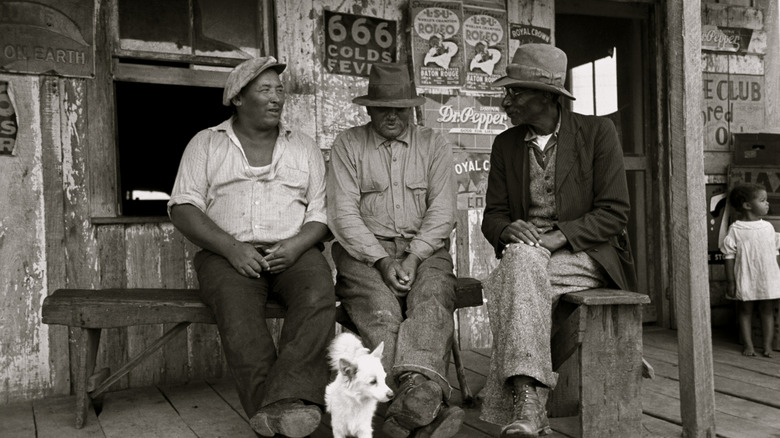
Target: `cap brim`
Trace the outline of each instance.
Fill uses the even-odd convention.
[[[543,84],[532,81],[523,81],[506,76],[505,76],[498,79],[491,84],[494,87],[501,87],[512,86],[524,88],[537,89],[551,92],[562,95],[573,100],[577,100],[569,91],[564,88],[560,88],[555,86]]]
[[[424,96],[419,96],[415,98],[411,99],[383,100],[376,100],[368,98],[368,96],[359,96],[352,100],[353,103],[369,107],[380,107],[403,108],[409,108],[423,105],[426,100]]]

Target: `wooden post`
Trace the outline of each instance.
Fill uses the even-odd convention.
[[[684,437],[715,437],[713,365],[710,321],[708,268],[705,255],[707,251],[705,185],[703,150],[703,128],[700,115],[702,86],[701,61],[701,0],[666,1],[666,10],[668,86],[670,173],[670,229],[672,285],[677,318],[681,411]]]

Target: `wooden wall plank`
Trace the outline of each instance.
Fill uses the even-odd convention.
[[[86,144],[89,151],[89,170],[90,174],[89,187],[90,213],[92,217],[110,217],[118,214],[118,203],[116,145],[114,121],[115,121],[115,108],[113,96],[113,82],[111,74],[112,48],[109,24],[110,19],[109,0],[98,0],[97,5],[94,41],[95,53],[95,76],[87,82],[88,103],[87,110],[89,122]]]
[[[89,155],[84,143],[88,137],[85,104],[86,87],[82,79],[59,79],[58,83],[60,102],[63,185],[63,212],[65,235],[65,283],[61,287],[72,288],[95,288],[99,283],[96,236],[90,222],[88,186],[89,173],[88,169]],[[69,328],[70,360],[70,364],[77,364],[74,331]],[[77,366],[71,366],[71,382],[73,378]]]
[[[141,224],[128,226],[126,230],[127,288],[160,287],[162,283],[161,276],[160,230],[157,224]],[[163,352],[159,349],[148,357],[129,373],[129,384],[134,387],[153,385],[163,380],[165,373]],[[163,335],[163,324],[133,326],[127,328],[128,337],[127,342],[129,357],[133,357]]]
[[[672,286],[677,318],[680,372],[681,415],[683,422],[683,435],[689,437],[709,437],[715,435],[714,392],[707,267],[705,258],[700,256],[706,252],[706,221],[701,219],[707,207],[704,197],[703,125],[701,121],[701,2],[697,0],[682,2],[667,2],[666,9],[669,101],[671,192],[670,196],[672,264]]]
[[[100,265],[100,288],[124,288],[127,284],[126,269],[125,226],[118,224],[97,227],[98,246]],[[127,343],[127,327],[102,329],[101,340],[97,355],[96,370],[107,367],[113,371],[117,370],[128,360]],[[125,374],[116,384],[112,385],[111,390],[123,389],[129,387],[129,376]]]
[[[160,250],[160,261],[161,283],[163,288],[182,288],[186,287],[185,237],[175,229],[171,223],[164,223],[159,225],[160,231],[159,240]],[[187,336],[178,336],[169,341],[162,349],[164,364],[164,382],[159,382],[169,384],[186,382],[189,377],[188,344]],[[163,330],[168,331],[177,324],[165,324]]]
[[[43,121],[42,138],[42,155],[46,241],[47,294],[66,284],[65,259],[65,232],[63,220],[63,183],[60,103],[57,77],[42,77],[40,88],[41,117]],[[48,327],[49,333],[49,352],[51,368],[51,392],[58,395],[70,393],[70,369],[68,335],[68,330],[66,326],[53,325]]]

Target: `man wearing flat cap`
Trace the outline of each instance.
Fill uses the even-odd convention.
[[[555,386],[558,374],[552,371],[550,341],[552,310],[561,294],[598,287],[612,287],[635,291],[636,282],[626,230],[630,206],[622,152],[615,126],[608,118],[571,113],[559,98],[575,99],[564,87],[568,59],[562,50],[547,44],[526,44],[519,47],[507,69],[507,75],[492,84],[505,87],[506,92],[502,105],[514,126],[497,136],[493,144],[482,230],[501,262],[484,283],[490,322],[494,340],[490,371],[483,393],[482,419],[502,425],[501,437],[534,437],[550,431],[544,406],[547,395]]]
[[[412,108],[424,104],[425,98],[417,95],[406,64],[374,64],[369,77],[368,94],[354,99],[354,103],[366,106],[370,123],[343,131],[333,143],[328,181],[328,224],[337,241],[331,248],[337,271],[336,293],[369,349],[384,341],[383,363],[396,396],[387,410],[383,431],[393,438],[410,436],[446,438],[455,434],[462,424],[463,410],[448,404],[451,388],[446,378],[446,369],[452,344],[455,283],[452,260],[448,251],[450,234],[453,229],[456,201],[453,183],[453,160],[450,142],[430,129],[410,123]]]
[[[228,365],[235,380],[242,405],[254,430],[262,436],[304,437],[312,433],[320,423],[324,390],[329,378],[325,350],[333,336],[335,320],[335,300],[331,270],[321,251],[321,241],[327,233],[325,202],[324,161],[316,143],[307,135],[287,129],[279,122],[285,100],[285,91],[278,75],[286,68],[272,57],[260,57],[243,62],[230,73],[224,89],[223,104],[234,108],[234,115],[227,121],[196,134],[185,149],[168,207],[170,218],[178,230],[202,249],[194,258],[202,299],[214,312]],[[278,356],[265,320],[264,307],[269,296],[274,296],[287,307]]]

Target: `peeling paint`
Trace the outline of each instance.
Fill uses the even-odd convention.
[[[20,123],[15,156],[9,159],[0,160],[0,184],[11,189],[0,193],[0,205],[4,206],[0,229],[0,277],[5,280],[0,286],[0,379],[4,389],[0,395],[0,403],[42,396],[50,386],[48,327],[40,322],[40,306],[47,293],[46,257],[45,253],[46,245],[43,192],[43,175],[39,91],[37,78],[0,78],[13,83],[16,94],[16,108]]]

